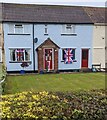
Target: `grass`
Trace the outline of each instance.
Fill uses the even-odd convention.
[[[7,76],[5,87],[4,94],[12,94],[25,91],[50,91],[54,92],[59,91],[65,92],[66,91],[74,91],[83,90],[100,89],[104,89],[105,87],[105,74],[103,73],[79,73],[77,74],[48,74],[38,75],[40,74],[27,75],[11,76]]]

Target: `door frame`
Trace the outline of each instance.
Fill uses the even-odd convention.
[[[52,69],[49,70],[54,70],[54,49],[52,48],[43,48],[43,66],[44,70],[46,70],[45,67],[45,59],[44,61],[45,57],[45,50],[48,49],[52,49]]]
[[[89,66],[89,48],[82,48],[81,51],[81,68],[88,68]],[[82,58],[83,50],[87,50],[88,52],[88,60],[87,58],[88,63],[87,67],[82,67],[82,62],[83,58],[82,60],[83,56]]]

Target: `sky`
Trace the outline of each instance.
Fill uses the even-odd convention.
[[[105,5],[105,3],[107,0],[0,0],[0,2],[11,3],[16,3],[31,4],[44,4],[59,5],[75,5],[78,6],[76,5],[83,6],[93,6],[104,7]]]

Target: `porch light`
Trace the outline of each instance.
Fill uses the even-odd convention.
[[[37,43],[38,42],[38,38],[34,38],[34,43]]]

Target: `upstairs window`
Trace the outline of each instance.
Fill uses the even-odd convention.
[[[66,25],[62,25],[62,34],[75,34],[75,25],[68,24]]]
[[[23,35],[30,35],[32,32],[32,28],[31,24],[26,24],[22,23],[24,24],[20,23],[17,23],[13,24],[15,23],[12,23],[8,24],[8,35],[19,35],[17,34],[21,35],[25,34]]]
[[[15,24],[14,27],[14,33],[19,34],[23,34],[24,32],[24,26],[21,24]]]
[[[48,25],[45,25],[44,31],[44,35],[48,35]]]
[[[19,62],[26,61],[30,61],[30,49],[10,49],[10,60],[13,61]]]

